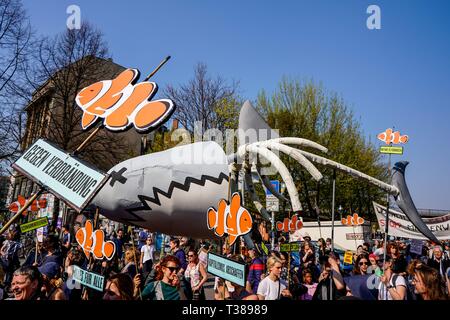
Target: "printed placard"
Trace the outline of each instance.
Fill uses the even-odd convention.
[[[38,219],[37,219],[21,225],[19,226],[21,230],[22,233],[28,232],[48,225],[49,223],[48,219],[47,217],[43,217]]]
[[[12,166],[16,170],[20,172],[43,187],[47,188],[58,197],[62,199],[76,211],[81,212],[106,181],[107,176],[85,164],[76,158],[66,153],[43,139],[39,139],[29,148],[24,153]]]
[[[73,268],[73,280],[81,284],[91,288],[95,290],[103,292],[104,289],[105,279],[104,277],[95,273],[87,271],[78,267],[78,266],[74,265]]]
[[[387,146],[383,146],[381,147],[380,148],[380,153],[389,154],[395,154],[402,155],[403,153],[403,147]]]
[[[208,253],[208,259],[207,272],[224,279],[237,284],[241,286],[245,287],[246,282],[245,265],[218,255],[212,253]]]
[[[285,252],[299,251],[300,249],[300,245],[296,243],[290,243],[288,244],[281,244],[280,247],[280,251]]]
[[[346,251],[344,255],[344,263],[348,264],[352,264],[353,262],[353,253],[350,251]]]

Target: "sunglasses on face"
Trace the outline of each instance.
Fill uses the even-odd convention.
[[[364,265],[368,265],[368,263],[366,262],[359,262],[360,267],[361,266]]]
[[[194,257],[194,255],[190,254],[192,255],[186,255],[189,257]]]
[[[171,273],[175,272],[173,271],[177,272],[181,269],[178,267],[167,267],[166,265],[166,268],[170,270]]]

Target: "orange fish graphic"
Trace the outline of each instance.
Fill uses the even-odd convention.
[[[302,228],[303,224],[302,220],[298,219],[297,215],[294,215],[291,220],[288,218],[284,218],[283,222],[277,221],[276,225],[277,231],[286,232],[293,232]]]
[[[95,259],[103,259],[104,257],[109,260],[111,260],[115,253],[116,248],[114,242],[110,241],[104,241],[104,234],[103,230],[97,230],[93,231],[93,226],[91,221],[87,220],[84,228],[80,228],[76,233],[75,237],[79,245],[82,247],[87,258],[89,258],[89,254],[92,253]]]
[[[76,103],[83,110],[82,121],[82,128],[87,129],[96,123],[99,118],[103,118],[103,123],[107,129],[114,131],[123,131],[133,125],[139,133],[155,129],[169,118],[175,109],[173,102],[168,99],[163,99],[150,101],[157,91],[157,85],[153,82],[143,82],[136,84],[140,74],[137,69],[126,69],[114,79],[97,82],[81,90],[76,97]]]
[[[29,211],[34,212],[38,211],[42,208],[43,208],[47,207],[47,200],[44,198],[38,200],[34,200],[30,206],[28,208],[23,214],[25,216]],[[15,213],[19,211],[26,203],[27,201],[23,196],[19,195],[17,201],[12,203],[11,203],[9,207],[10,211]]]
[[[403,143],[403,144],[407,143],[408,139],[408,135],[400,135],[399,131],[392,132],[394,131],[390,128],[389,128],[384,132],[378,134],[377,138],[380,140],[384,142],[388,145],[392,143],[394,144],[398,144]]]
[[[342,218],[341,222],[342,222],[343,225],[356,226],[361,225],[364,223],[364,219],[361,217],[359,217],[357,213],[354,213],[353,216],[348,215],[347,218]]]
[[[241,206],[241,198],[240,194],[236,192],[232,196],[230,205],[224,198],[219,201],[217,212],[213,207],[209,207],[207,214],[207,223],[209,230],[214,229],[216,235],[221,237],[226,233],[229,237],[229,245],[233,245],[238,236],[247,234],[252,229],[252,218],[248,210]]]

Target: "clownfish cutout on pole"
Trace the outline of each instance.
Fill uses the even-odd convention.
[[[237,192],[232,195],[231,204],[229,204],[225,199],[221,199],[218,205],[218,209],[217,211],[212,207],[208,209],[207,216],[207,221],[208,229],[214,229],[215,234],[221,237],[225,234],[228,234],[229,238],[229,245],[233,245],[237,238],[250,232],[252,227],[252,218],[248,210],[241,206],[241,195]]]
[[[158,126],[167,121],[174,111],[175,107],[172,101],[168,99],[163,99],[150,101],[158,89],[156,83],[146,81],[136,84],[140,74],[137,69],[127,69],[112,80],[106,80],[97,82],[81,90],[77,95],[75,100],[78,106],[83,110],[82,121],[82,126],[83,130],[90,129],[101,117],[104,127],[112,131],[123,131],[129,129],[133,124],[137,131],[142,133],[156,129]]]
[[[359,217],[357,213],[354,213],[353,216],[348,215],[347,218],[342,218],[341,222],[342,222],[343,225],[354,226],[358,226],[363,224],[364,223],[364,219],[361,217]]]
[[[388,145],[392,143],[395,144],[403,144],[407,143],[409,138],[408,135],[401,135],[399,131],[398,131],[393,132],[392,128],[387,128],[385,132],[378,134],[377,138],[380,140],[384,142]]]
[[[25,216],[29,211],[34,212],[38,211],[42,208],[46,208],[47,206],[47,200],[44,198],[38,200],[34,200],[30,206],[23,214]],[[27,200],[24,196],[18,195],[18,200],[10,204],[9,209],[11,212],[16,213],[26,204]]]
[[[107,260],[111,260],[115,253],[116,248],[114,242],[104,240],[105,236],[103,230],[93,230],[93,226],[91,221],[87,220],[84,228],[80,228],[76,233],[75,237],[78,243],[82,248],[87,258],[89,258],[90,253],[92,253],[94,258],[99,260],[100,259],[106,258]]]
[[[303,221],[299,219],[297,215],[293,215],[292,219],[286,218],[282,221],[284,222],[277,221],[276,225],[277,231],[286,232],[294,232],[297,230],[301,229],[303,226]]]

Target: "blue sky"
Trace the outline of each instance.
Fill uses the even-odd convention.
[[[115,1],[66,1],[24,0],[25,7],[37,32],[44,35],[53,35],[65,30],[67,17],[66,8],[73,3],[81,8],[81,20],[88,20],[103,32],[115,62],[128,67],[136,67],[147,75],[167,54],[173,57],[153,79],[161,87],[168,83],[183,83],[192,77],[194,65],[198,62],[206,62],[211,73],[240,81],[241,96],[253,100],[262,88],[271,93],[283,75],[321,82],[327,90],[336,92],[343,97],[361,123],[365,135],[377,144],[376,135],[392,126],[411,137],[402,156],[393,156],[393,161],[404,160],[411,161],[405,176],[413,198],[418,208],[450,209],[450,55],[450,0],[396,0],[387,1],[343,0],[339,1],[311,0],[274,1],[238,0],[218,1],[213,0]],[[366,27],[367,7],[373,3],[381,8],[381,30],[370,30]]]

